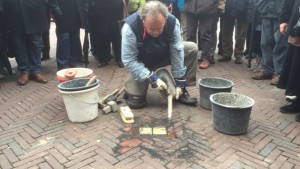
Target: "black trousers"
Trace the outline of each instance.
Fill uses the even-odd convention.
[[[95,34],[94,32],[95,40],[95,53],[98,58],[99,62],[108,62],[112,59],[111,52],[111,45],[112,47],[115,61],[117,62],[121,60],[121,36],[119,32],[105,33],[100,33],[96,32]]]

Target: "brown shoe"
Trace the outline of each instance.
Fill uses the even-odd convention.
[[[27,73],[22,73],[19,79],[18,80],[18,84],[21,85],[26,85],[28,83],[29,79],[29,74]]]
[[[44,83],[42,84],[48,83],[48,81],[45,76],[44,76],[40,73],[31,73],[30,76],[31,79],[35,80],[40,83]]]
[[[199,66],[200,69],[207,69],[208,68],[210,64],[209,60],[203,60]]]
[[[260,73],[254,75],[252,78],[252,79],[257,80],[263,80],[272,79],[272,75],[268,75],[261,71],[262,72],[258,72]]]
[[[270,84],[273,85],[277,85],[280,78],[280,75],[274,75],[272,79]]]

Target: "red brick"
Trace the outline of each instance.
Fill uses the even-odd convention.
[[[131,140],[126,140],[120,143],[120,146],[125,147],[135,147],[139,146],[142,142],[142,141],[138,139],[135,139]]]
[[[50,149],[49,152],[60,164],[62,164],[68,161],[66,157],[61,154],[56,148],[52,148],[54,149]]]

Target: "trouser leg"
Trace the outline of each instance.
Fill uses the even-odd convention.
[[[271,19],[262,18],[262,29],[261,40],[262,58],[261,64],[263,72],[268,75],[272,75],[274,73],[273,64],[273,52],[275,44],[274,33],[274,27],[273,29],[274,21]]]
[[[235,42],[234,55],[235,58],[242,58],[245,44],[246,36],[248,27],[248,23],[247,23],[246,19],[237,19],[236,30]]]
[[[184,76],[184,77],[186,80],[186,86],[193,86],[196,84],[196,80],[197,64],[198,64],[197,61],[198,48],[196,44],[192,42],[183,42],[184,48],[184,63],[187,68],[186,73]]]

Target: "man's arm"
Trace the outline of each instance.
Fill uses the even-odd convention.
[[[181,78],[185,75],[186,71],[186,68],[184,64],[184,49],[183,44],[181,40],[181,36],[180,25],[179,21],[176,18],[176,22],[173,35],[174,35],[174,40],[170,45],[170,50],[172,70],[172,74],[174,78]]]
[[[145,66],[137,57],[139,55],[138,46],[136,41],[136,37],[132,30],[131,29],[128,24],[125,23],[122,29],[122,48],[121,46],[122,52],[122,56],[121,54],[123,65],[127,68],[130,73],[132,73],[136,80],[141,81],[143,81],[147,79],[150,74],[150,72]]]

